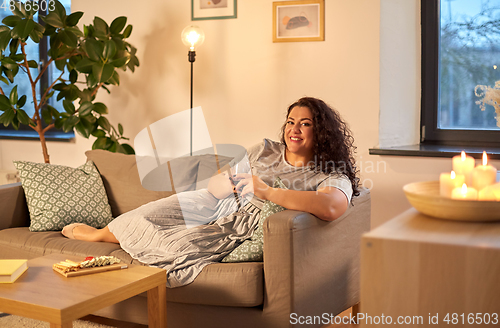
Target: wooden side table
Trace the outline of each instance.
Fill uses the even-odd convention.
[[[480,326],[495,327],[500,325],[500,222],[483,223],[479,222],[462,222],[437,219],[421,214],[414,209],[410,209],[379,227],[363,235],[361,251],[361,296],[360,321],[361,327],[379,327],[385,324],[419,327],[475,327]],[[382,322],[382,314],[386,320]]]
[[[53,254],[37,258],[28,261],[28,270],[13,284],[0,284],[0,311],[11,314],[49,322],[51,328],[62,327],[72,327],[72,321],[106,307],[147,291],[149,327],[166,327],[166,270],[150,267],[131,265],[126,269],[92,274],[67,278],[53,271],[52,264],[69,259],[80,262],[83,258],[61,254]]]

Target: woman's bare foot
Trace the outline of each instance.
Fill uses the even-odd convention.
[[[75,223],[64,227],[62,231],[62,234],[71,239],[84,240],[82,241],[105,242],[119,243],[115,236],[110,232],[108,226],[102,229],[98,229],[81,223]]]

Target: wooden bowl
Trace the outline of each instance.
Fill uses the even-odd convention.
[[[421,213],[434,217],[444,219],[464,221],[500,221],[500,201],[488,201],[456,200],[440,196],[439,187],[439,181],[427,181],[425,182],[417,182],[408,184],[403,187],[406,196],[411,205]]]

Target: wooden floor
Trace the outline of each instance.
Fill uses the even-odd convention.
[[[84,320],[89,321],[106,325],[119,328],[147,328],[147,326],[138,324],[120,321],[101,317],[89,315],[80,319]],[[350,324],[333,324],[329,325],[325,325],[320,328],[358,328],[360,325]],[[351,313],[351,308],[338,315],[341,317],[348,317]]]

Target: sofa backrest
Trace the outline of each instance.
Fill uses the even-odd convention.
[[[134,209],[149,202],[170,196],[178,192],[207,188],[208,180],[217,169],[229,163],[231,158],[218,156],[216,162],[213,155],[201,155],[177,158],[161,165],[144,177],[142,184],[139,175],[135,155],[128,155],[101,150],[93,150],[85,152],[87,159],[93,161],[101,175],[107,194],[112,213],[114,217]]]

